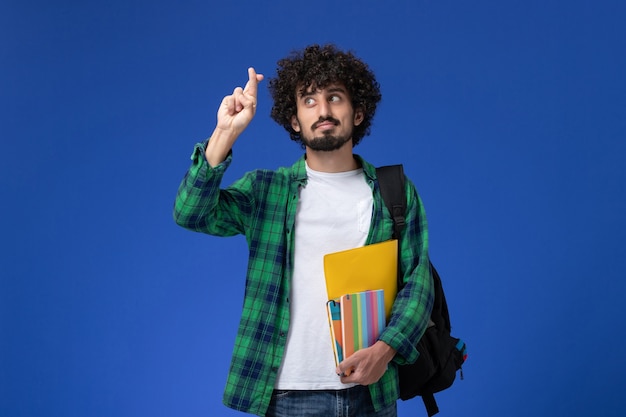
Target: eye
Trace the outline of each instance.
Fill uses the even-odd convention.
[[[304,100],[304,104],[307,106],[313,106],[311,105],[315,104],[315,99],[311,97],[306,97]]]
[[[333,95],[329,97],[329,101],[332,102],[337,102],[341,100],[341,97],[338,95]]]

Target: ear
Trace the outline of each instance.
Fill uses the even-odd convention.
[[[291,125],[294,131],[299,133],[300,131],[300,125],[296,116],[297,115],[293,115],[291,118]]]
[[[359,125],[363,122],[364,118],[364,113],[362,109],[363,108],[357,108],[354,114],[354,126],[358,126]]]

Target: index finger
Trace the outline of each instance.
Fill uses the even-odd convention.
[[[245,87],[246,92],[256,97],[258,90],[258,83],[265,77],[261,74],[257,74],[254,68],[250,67],[248,70],[249,79]]]

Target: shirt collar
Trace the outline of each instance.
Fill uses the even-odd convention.
[[[292,165],[291,170],[292,179],[299,182],[306,183],[307,176],[306,172],[305,155],[303,155]]]
[[[305,183],[307,179],[305,160],[307,156],[303,155],[292,165],[291,169],[291,173],[293,180],[303,182]],[[374,166],[366,161],[358,154],[354,154],[354,158],[358,161],[368,179],[372,181],[376,179],[376,170]]]
[[[363,169],[364,173],[368,178],[368,180],[374,181],[377,178],[376,173],[376,168],[371,164],[364,160],[360,155],[356,154],[354,156],[359,162]]]

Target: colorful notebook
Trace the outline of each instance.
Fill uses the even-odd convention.
[[[327,302],[327,308],[330,326],[331,340],[333,347],[334,356],[336,365],[343,361],[343,341],[342,337],[341,314],[340,304],[339,300],[331,300]]]
[[[347,294],[341,297],[340,302],[342,335],[343,347],[343,357],[346,358],[360,349],[372,346],[376,341],[385,327],[385,302],[383,289],[363,292]]]
[[[373,345],[376,341],[385,327],[385,303],[384,292],[382,289],[342,295],[339,300],[329,300],[327,306],[331,337],[336,364],[338,364],[357,350]]]

